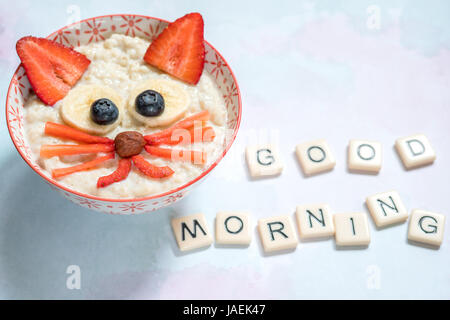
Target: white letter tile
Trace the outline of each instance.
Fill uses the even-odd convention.
[[[369,245],[370,241],[370,235],[368,225],[367,215],[364,213],[342,213],[340,214],[334,214],[335,230],[335,234],[336,244],[339,246],[365,246]]]
[[[426,165],[432,164],[436,158],[436,155],[427,137],[423,134],[419,134],[403,138],[397,139],[395,145],[397,151],[406,169],[411,169],[419,167]]]
[[[296,213],[296,218],[300,236],[301,239],[308,239],[325,238],[334,235],[334,224],[330,207],[326,204],[316,204],[314,205],[307,205],[297,206]]]
[[[277,175],[281,173],[283,169],[283,164],[277,146],[272,144],[267,145],[253,146],[248,146],[246,149],[246,157],[250,175],[254,178],[266,176],[273,176]]]
[[[216,243],[220,244],[229,245],[243,245],[241,246],[249,245],[251,241],[251,231],[249,223],[249,214],[244,212],[219,212],[216,217]]]
[[[306,176],[308,176],[323,172],[332,170],[336,163],[336,161],[332,153],[328,144],[325,140],[317,140],[304,143],[297,145],[296,150],[297,157],[303,171]]]
[[[370,196],[366,198],[366,204],[373,219],[377,227],[383,227],[394,224],[406,221],[408,217],[408,212],[400,198],[400,197],[397,191],[390,191],[388,192],[380,193]]]
[[[428,244],[430,245],[439,247],[443,240],[445,221],[445,217],[444,215],[417,209],[412,211],[409,223],[408,234],[408,239],[414,241]]]
[[[176,240],[181,251],[186,251],[204,247],[211,245],[213,241],[212,237],[209,231],[205,218],[204,214],[200,213],[192,215],[178,218],[171,219],[171,223],[172,227]]]
[[[349,144],[348,151],[348,164],[349,170],[356,172],[365,173],[377,173],[380,171],[382,164],[382,148],[381,143],[373,141],[359,140],[351,140]]]
[[[295,249],[298,244],[298,240],[296,235],[294,229],[293,225],[289,216],[280,216],[276,217],[272,217],[258,220],[258,228],[261,240],[264,250],[266,253],[285,250],[291,249]]]

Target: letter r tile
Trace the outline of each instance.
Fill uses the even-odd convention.
[[[408,239],[417,242],[425,243],[434,246],[439,247],[443,240],[445,221],[445,217],[444,215],[426,211],[422,210],[416,209],[411,212],[408,230]]]
[[[268,145],[250,146],[246,147],[246,158],[250,174],[254,178],[266,176],[273,176],[277,175],[281,173],[283,169],[283,164],[277,146],[273,144],[266,144]]]
[[[266,253],[285,250],[291,249],[295,249],[298,245],[298,241],[297,236],[294,230],[293,224],[289,216],[279,216],[273,217],[258,220],[258,229],[261,240],[264,250]]]
[[[401,159],[403,164],[406,169],[411,169],[431,164],[435,161],[436,157],[435,152],[426,136],[422,134],[414,135],[397,139],[395,143],[395,147]]]
[[[332,170],[335,167],[336,161],[332,152],[328,144],[325,140],[317,140],[300,144],[296,146],[296,154],[301,167],[305,175],[308,176],[323,172]]]
[[[181,251],[186,251],[204,247],[211,245],[213,241],[212,237],[209,231],[205,218],[204,214],[200,213],[192,215],[183,217],[175,218],[171,220],[171,224],[178,246]]]

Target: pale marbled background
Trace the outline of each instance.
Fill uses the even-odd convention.
[[[450,144],[448,140],[450,115],[450,3],[446,1],[234,1],[62,1],[0,0],[0,73],[1,101],[5,101],[6,90],[18,60],[14,47],[16,40],[25,35],[45,36],[69,22],[78,8],[82,18],[113,13],[138,13],[172,20],[190,11],[202,12],[206,24],[205,37],[224,55],[236,74],[243,96],[243,119],[240,134],[229,155],[204,183],[184,200],[171,207],[152,214],[130,217],[109,216],[82,209],[58,196],[22,161],[10,140],[2,113],[0,132],[0,298],[247,298],[431,298],[450,299],[450,225],[447,218],[447,230],[441,250],[435,250],[409,245],[406,240],[406,224],[378,231],[370,221],[372,242],[368,250],[336,250],[333,241],[301,243],[294,253],[267,257],[263,255],[257,236],[247,249],[228,249],[212,247],[204,251],[188,254],[179,254],[169,226],[170,217],[204,211],[212,230],[215,213],[219,210],[245,209],[251,211],[254,219],[279,214],[293,214],[296,204],[312,202],[328,202],[335,212],[367,210],[362,203],[367,195],[396,188],[409,209],[416,207],[446,214],[449,219]],[[270,133],[279,139],[286,166],[281,177],[262,181],[249,181],[243,159],[243,149],[257,135],[263,141]],[[310,178],[304,178],[294,158],[294,147],[298,142],[322,137],[328,139],[339,162],[333,172]],[[347,142],[353,138],[380,140],[384,148],[384,165],[379,176],[348,174],[345,163]],[[395,138],[417,132],[426,133],[437,152],[437,162],[432,166],[406,173],[393,149]],[[72,263],[81,267],[81,290],[67,290],[65,269]],[[380,10],[380,29],[368,28],[367,23],[371,10]]]

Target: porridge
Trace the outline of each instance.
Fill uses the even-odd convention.
[[[82,165],[115,150],[105,150],[95,153],[49,156],[42,156],[42,146],[51,145],[67,145],[90,146],[82,143],[46,134],[46,124],[51,123],[65,125],[93,136],[106,137],[113,140],[120,134],[126,132],[136,132],[147,138],[162,131],[199,114],[209,114],[208,120],[203,119],[203,126],[212,129],[213,135],[210,140],[195,140],[187,144],[145,146],[139,154],[148,162],[157,167],[169,167],[173,173],[161,178],[152,178],[145,174],[134,162],[126,178],[99,188],[97,182],[102,177],[109,175],[120,166],[121,157],[116,153],[114,157],[92,168],[58,177],[58,182],[67,187],[82,193],[105,198],[136,198],[160,194],[181,186],[194,179],[221,156],[226,137],[227,111],[222,96],[211,75],[204,71],[196,84],[187,83],[147,63],[143,58],[150,43],[145,39],[116,34],[103,41],[78,47],[74,49],[88,58],[91,62],[81,77],[68,91],[66,95],[52,106],[47,105],[35,95],[30,96],[26,104],[24,117],[27,138],[32,148],[32,152],[38,163],[49,176],[57,169]],[[151,112],[159,112],[158,116],[149,116],[138,109],[138,99],[149,88],[160,94],[165,102],[165,110],[147,109]],[[192,152],[203,152],[200,161],[180,161],[163,155],[164,149]],[[94,115],[93,106],[96,104],[103,108],[108,102],[98,102],[106,98],[116,106],[115,120],[101,122],[104,114]],[[116,140],[115,152],[119,146]]]

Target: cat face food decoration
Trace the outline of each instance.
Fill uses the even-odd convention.
[[[175,163],[190,163],[202,168],[206,163],[210,153],[205,143],[213,142],[226,121],[226,112],[211,111],[207,103],[215,100],[208,97],[201,99],[191,93],[214,84],[203,73],[204,60],[203,19],[199,13],[191,13],[168,25],[156,39],[151,42],[141,59],[149,75],[131,83],[127,88],[127,98],[112,86],[94,81],[92,66],[101,67],[95,60],[98,54],[91,54],[89,46],[80,49],[84,54],[47,39],[25,37],[18,41],[17,50],[36,96],[46,105],[59,110],[56,120],[53,114],[45,123],[44,136],[56,138],[53,143],[41,143],[38,162],[48,169],[54,179],[63,179],[75,173],[106,169],[110,172],[97,178],[96,189],[105,188],[127,178],[134,166],[140,176],[163,182],[187,166],[182,165],[174,169],[171,164],[161,165],[161,159]],[[140,48],[133,48],[132,37],[114,35],[103,43],[103,47],[112,46],[108,53],[114,54],[117,47],[135,56]],[[73,163],[77,165],[54,168],[52,164]],[[131,196],[148,195],[159,191],[148,190]],[[131,79],[145,68],[139,64],[137,73],[129,72]],[[131,70],[138,64],[132,60],[126,67]],[[30,106],[28,119],[35,111]],[[111,173],[111,166],[117,163],[117,168]],[[202,150],[188,150],[189,145]],[[155,163],[150,163],[148,157],[155,158]],[[39,106],[39,112],[48,114]],[[222,146],[223,133],[218,144]],[[86,191],[91,194],[100,195],[94,191]],[[120,158],[114,162],[116,152]],[[176,177],[178,185],[182,177]],[[107,58],[100,62],[107,64]],[[68,140],[69,144],[59,143]],[[111,77],[112,82],[117,80]],[[167,147],[178,145],[174,148]]]

